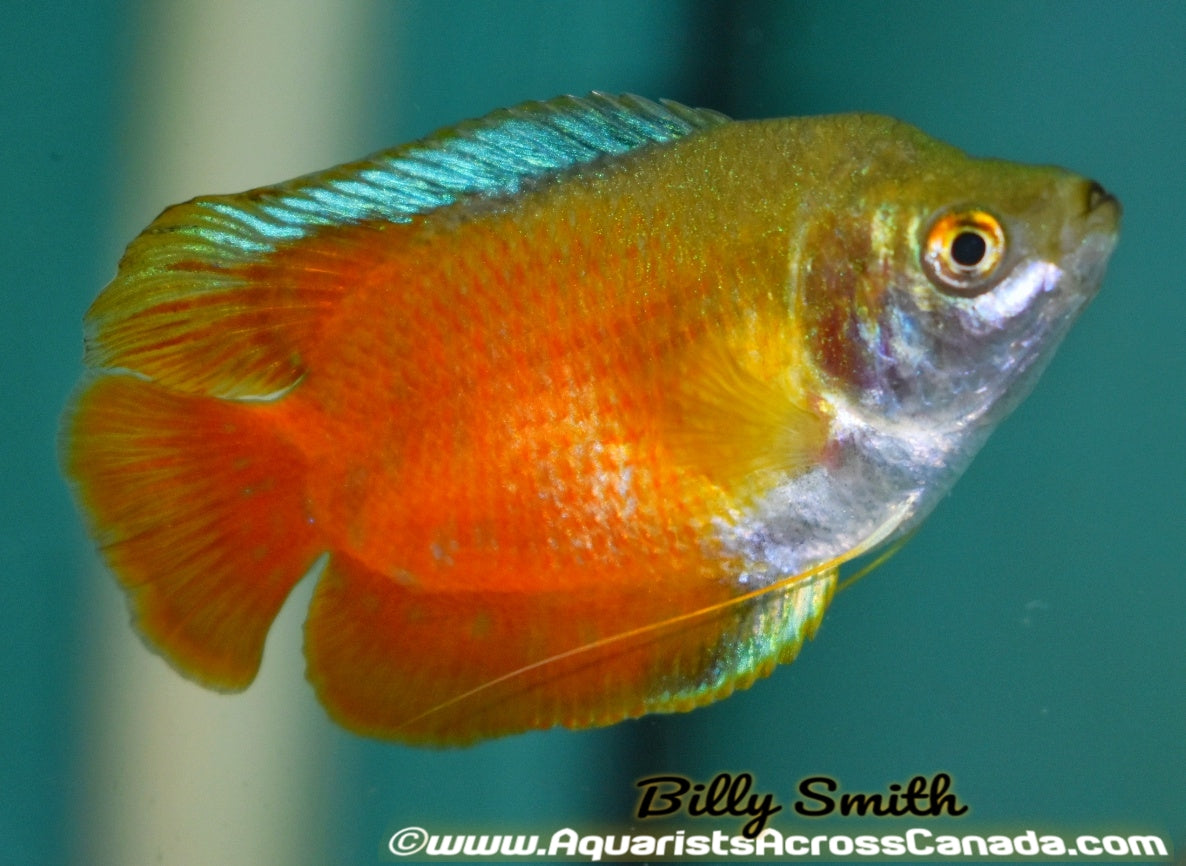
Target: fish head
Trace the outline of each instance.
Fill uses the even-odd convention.
[[[830,194],[837,204],[821,217],[803,217],[806,229],[792,263],[792,289],[805,331],[806,348],[826,388],[842,401],[877,418],[963,432],[988,431],[1028,393],[1073,321],[1098,291],[1119,230],[1120,206],[1100,185],[1061,169],[972,158],[898,121],[859,115],[842,119],[855,160],[833,176]]]

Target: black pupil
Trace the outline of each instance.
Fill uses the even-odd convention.
[[[987,245],[983,237],[978,233],[970,231],[963,231],[955,237],[951,245],[951,254],[956,263],[964,267],[974,267],[982,261],[987,251]]]

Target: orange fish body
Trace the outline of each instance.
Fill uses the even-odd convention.
[[[269,626],[293,585],[326,554],[305,631],[309,676],[331,716],[363,734],[447,745],[539,727],[601,725],[648,712],[688,709],[718,699],[791,659],[820,622],[840,565],[917,523],[984,437],[942,443],[945,471],[893,469],[864,429],[872,410],[898,424],[866,353],[843,344],[854,324],[883,314],[889,289],[852,273],[896,269],[901,246],[872,227],[851,233],[814,216],[827,190],[847,221],[868,215],[869,187],[835,178],[862,154],[837,159],[829,126],[792,121],[729,123],[714,113],[601,95],[521,107],[355,165],[240,196],[201,199],[167,210],[129,249],[117,278],[89,311],[88,363],[96,372],[77,395],[64,432],[67,470],[146,640],[184,673],[213,688],[242,689],[255,677]],[[849,119],[841,134],[853,140],[868,126],[896,160],[953,159],[951,150],[891,121]],[[1060,174],[1041,181],[1082,197],[1083,183]],[[1106,258],[1105,240],[1079,244]]]

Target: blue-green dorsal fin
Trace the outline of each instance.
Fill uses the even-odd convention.
[[[648,144],[666,142],[728,121],[728,117],[711,110],[690,108],[667,99],[656,102],[634,95],[612,96],[594,91],[586,97],[564,96],[545,101],[528,102],[441,130],[423,139],[375,154],[368,158],[257,191],[250,206],[238,197],[201,199],[208,204],[207,231],[254,235],[251,252],[264,252],[271,241],[293,241],[318,226],[377,220],[402,222],[471,195],[498,197],[515,194],[525,183],[609,156],[619,155]]]
[[[234,195],[206,196],[166,209],[127,249],[115,279],[93,304],[86,317],[86,364],[95,369],[124,369],[177,390],[239,399],[267,397],[291,386],[304,374],[303,351],[315,338],[324,312],[352,284],[346,276],[375,245],[364,246],[361,234],[318,245],[301,245],[302,240],[330,228],[401,222],[471,196],[504,197],[551,175],[651,144],[663,143],[728,121],[722,114],[669,102],[596,93],[526,103],[439,131],[429,137],[315,174]],[[288,256],[271,255],[287,248]]]
[[[698,129],[719,125],[729,119],[714,111],[689,108],[671,101],[654,102],[634,95],[611,96],[595,92],[585,97],[565,96],[542,102],[529,102],[448,128],[419,141],[377,154],[361,162],[296,182],[280,194],[275,213],[281,220],[283,210],[333,221],[379,218],[398,222],[448,204],[468,195],[506,196],[517,192],[523,183],[607,156],[619,155],[647,144],[672,141]]]

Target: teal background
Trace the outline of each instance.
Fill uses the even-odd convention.
[[[451,752],[420,751],[359,739],[317,717],[324,809],[318,827],[290,827],[308,835],[308,862],[372,862],[386,835],[404,825],[523,833],[567,826],[625,828],[635,801],[635,779],[668,771],[705,779],[718,771],[748,771],[787,805],[797,780],[816,773],[838,778],[848,790],[875,791],[919,773],[950,772],[971,817],[927,826],[1163,833],[1186,844],[1186,585],[1182,579],[1186,344],[1186,5],[1169,3],[999,2],[972,7],[942,2],[434,2],[373,4],[372,45],[343,61],[369,65],[368,119],[345,160],[524,99],[597,89],[665,96],[746,117],[866,110],[894,114],[976,154],[1062,164],[1099,180],[1125,204],[1124,230],[1103,292],[1073,331],[1031,398],[1001,427],[955,490],[897,558],[836,600],[819,635],[798,661],[748,692],[692,714],[644,719],[599,731],[538,733]],[[3,3],[0,27],[0,389],[0,862],[96,862],[80,829],[92,792],[78,782],[89,746],[87,604],[98,569],[55,462],[57,416],[80,370],[82,312],[112,274],[123,245],[167,201],[140,202],[141,225],[113,225],[111,201],[121,194],[117,155],[135,108],[131,58],[150,40],[139,3]],[[168,840],[171,828],[142,825],[138,831]],[[887,819],[874,825],[885,833],[908,825]]]

